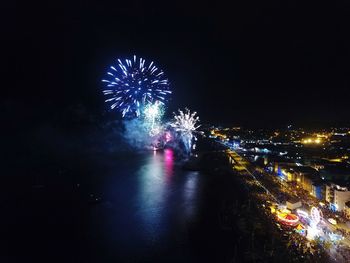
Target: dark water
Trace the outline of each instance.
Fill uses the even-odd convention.
[[[42,185],[33,185],[19,197],[8,202],[3,235],[6,239],[6,246],[2,247],[1,262],[73,262],[208,262],[228,262],[232,253],[232,234],[221,231],[218,218],[221,202],[225,199],[236,199],[230,178],[205,174],[200,172],[183,170],[181,162],[177,159],[171,149],[160,152],[147,152],[140,154],[109,156],[91,156],[74,160],[75,169],[67,174],[52,176],[50,180]],[[90,205],[88,197],[90,193],[103,198],[100,203]],[[56,182],[51,182],[55,178]]]
[[[121,260],[151,260],[169,257],[168,261],[176,259],[182,261],[189,258],[188,252],[185,248],[188,243],[187,229],[188,225],[196,221],[198,214],[199,199],[202,190],[201,185],[203,181],[199,172],[183,171],[176,161],[172,150],[166,150],[162,152],[150,152],[135,158],[129,158],[111,167],[97,191],[103,193],[104,202],[92,208],[90,212],[90,224],[88,228],[91,234],[91,239],[98,239],[102,242],[99,244],[102,255],[106,253],[112,258],[116,257]]]

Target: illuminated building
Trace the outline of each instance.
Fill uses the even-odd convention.
[[[311,167],[307,166],[298,165],[294,163],[281,163],[279,164],[275,163],[275,168],[274,170],[279,177],[288,182],[294,182],[301,188],[320,200],[324,199],[325,191],[325,187],[321,179],[320,180],[319,172],[315,169]]]
[[[350,218],[350,201],[347,201],[345,204],[345,206],[343,210],[345,215],[349,220]]]
[[[342,211],[346,212],[344,210],[346,207],[345,203],[349,201],[350,201],[350,192],[348,188],[346,187],[342,187],[336,184],[330,184],[326,185],[326,201],[332,204],[333,204],[333,209],[338,211]]]
[[[320,182],[313,182],[312,184],[312,188],[311,192],[313,196],[320,200],[324,200],[325,196],[325,188],[324,183]]]

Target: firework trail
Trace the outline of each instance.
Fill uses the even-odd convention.
[[[157,100],[160,104],[164,104],[167,100],[168,95],[172,93],[169,87],[169,82],[163,71],[157,68],[154,64],[154,62],[148,63],[142,58],[138,58],[134,55],[132,59],[125,59],[125,61],[118,59],[118,62],[116,66],[111,66],[106,78],[101,81],[107,85],[103,91],[104,95],[108,98],[104,101],[109,103],[111,109],[117,109],[121,112],[123,117],[128,116],[135,117],[139,117],[141,113],[141,108],[148,103],[155,103]]]

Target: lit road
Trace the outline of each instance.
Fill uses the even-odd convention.
[[[246,161],[239,155],[234,151],[230,150],[228,153],[231,158],[233,159],[236,164],[235,166],[234,164],[234,169],[235,169],[241,172],[244,171],[248,173],[249,175],[253,177],[257,184],[263,188],[266,192],[269,195],[277,202],[278,202],[277,198],[257,179],[255,175],[251,172],[250,171],[247,166],[249,163]]]

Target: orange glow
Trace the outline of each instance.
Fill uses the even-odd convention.
[[[302,143],[305,144],[321,144],[323,141],[321,137],[318,137],[314,138],[308,138],[302,139]]]

